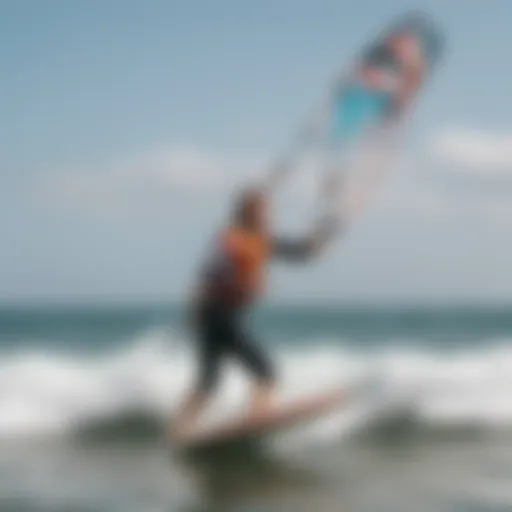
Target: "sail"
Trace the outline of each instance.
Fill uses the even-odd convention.
[[[272,185],[281,183],[287,176],[306,164],[314,172],[343,174],[344,181],[348,180],[347,175],[358,183],[362,193],[373,187],[389,167],[390,157],[395,153],[398,143],[398,133],[415,100],[430,78],[435,67],[443,55],[444,39],[438,26],[425,15],[415,13],[405,15],[391,24],[369,43],[337,79],[324,99],[323,104],[303,126],[289,152],[279,159],[269,178]],[[344,203],[358,203],[357,193],[350,192],[351,196]]]

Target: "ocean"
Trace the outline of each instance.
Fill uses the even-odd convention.
[[[179,403],[194,376],[193,346],[182,309],[170,305],[6,307],[0,310],[0,512],[151,512],[212,511],[269,512],[275,511],[370,512],[475,512],[512,510],[512,307],[397,307],[331,305],[269,306],[257,310],[249,320],[254,333],[274,356],[280,376],[278,400],[283,402],[344,384],[350,389],[366,375],[376,375],[386,390],[386,402],[377,409],[360,407],[356,399],[347,409],[263,441],[260,447],[203,457],[183,457],[164,442],[162,427]],[[241,368],[227,361],[224,380],[204,419],[206,425],[243,412],[249,384]]]

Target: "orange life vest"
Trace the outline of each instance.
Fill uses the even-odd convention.
[[[256,297],[264,290],[265,282],[266,265],[269,254],[269,242],[266,236],[238,227],[230,227],[221,234],[221,242],[232,273],[233,283],[236,289],[240,291],[245,298],[249,300]]]

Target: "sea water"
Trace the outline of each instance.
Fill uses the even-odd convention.
[[[392,511],[512,511],[512,307],[388,307],[331,305],[267,306],[248,319],[249,327],[275,360],[280,377],[277,399],[282,402],[342,385],[348,388],[364,376],[375,372],[403,407],[372,417],[348,431],[343,410],[298,432],[283,432],[255,452],[204,460],[185,460],[163,441],[162,430],[195,376],[194,346],[181,308],[169,305],[13,307],[0,310],[0,511],[107,511],[138,512],[195,510]],[[223,381],[203,420],[212,423],[243,412],[250,383],[237,361],[226,361]]]

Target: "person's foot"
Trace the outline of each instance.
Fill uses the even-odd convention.
[[[180,439],[181,435],[181,434],[180,430],[174,425],[172,425],[168,428],[167,433],[167,437],[170,442],[176,442]]]
[[[187,437],[191,435],[192,430],[192,426],[183,421],[178,421],[172,424],[171,424],[168,430],[168,439],[173,442],[181,442],[187,439]]]
[[[275,410],[274,397],[274,386],[271,384],[260,384],[254,388],[248,413],[248,418],[252,421],[263,421],[270,417]]]
[[[195,391],[190,395],[181,409],[175,416],[176,420],[171,423],[168,434],[170,438],[176,441],[180,441],[192,435],[193,431],[197,425],[200,414],[205,404],[207,395],[200,391]]]
[[[255,407],[249,408],[246,418],[248,422],[254,422],[258,423],[263,422],[263,423],[272,417],[275,411],[275,407],[271,404],[264,404],[266,405]]]

